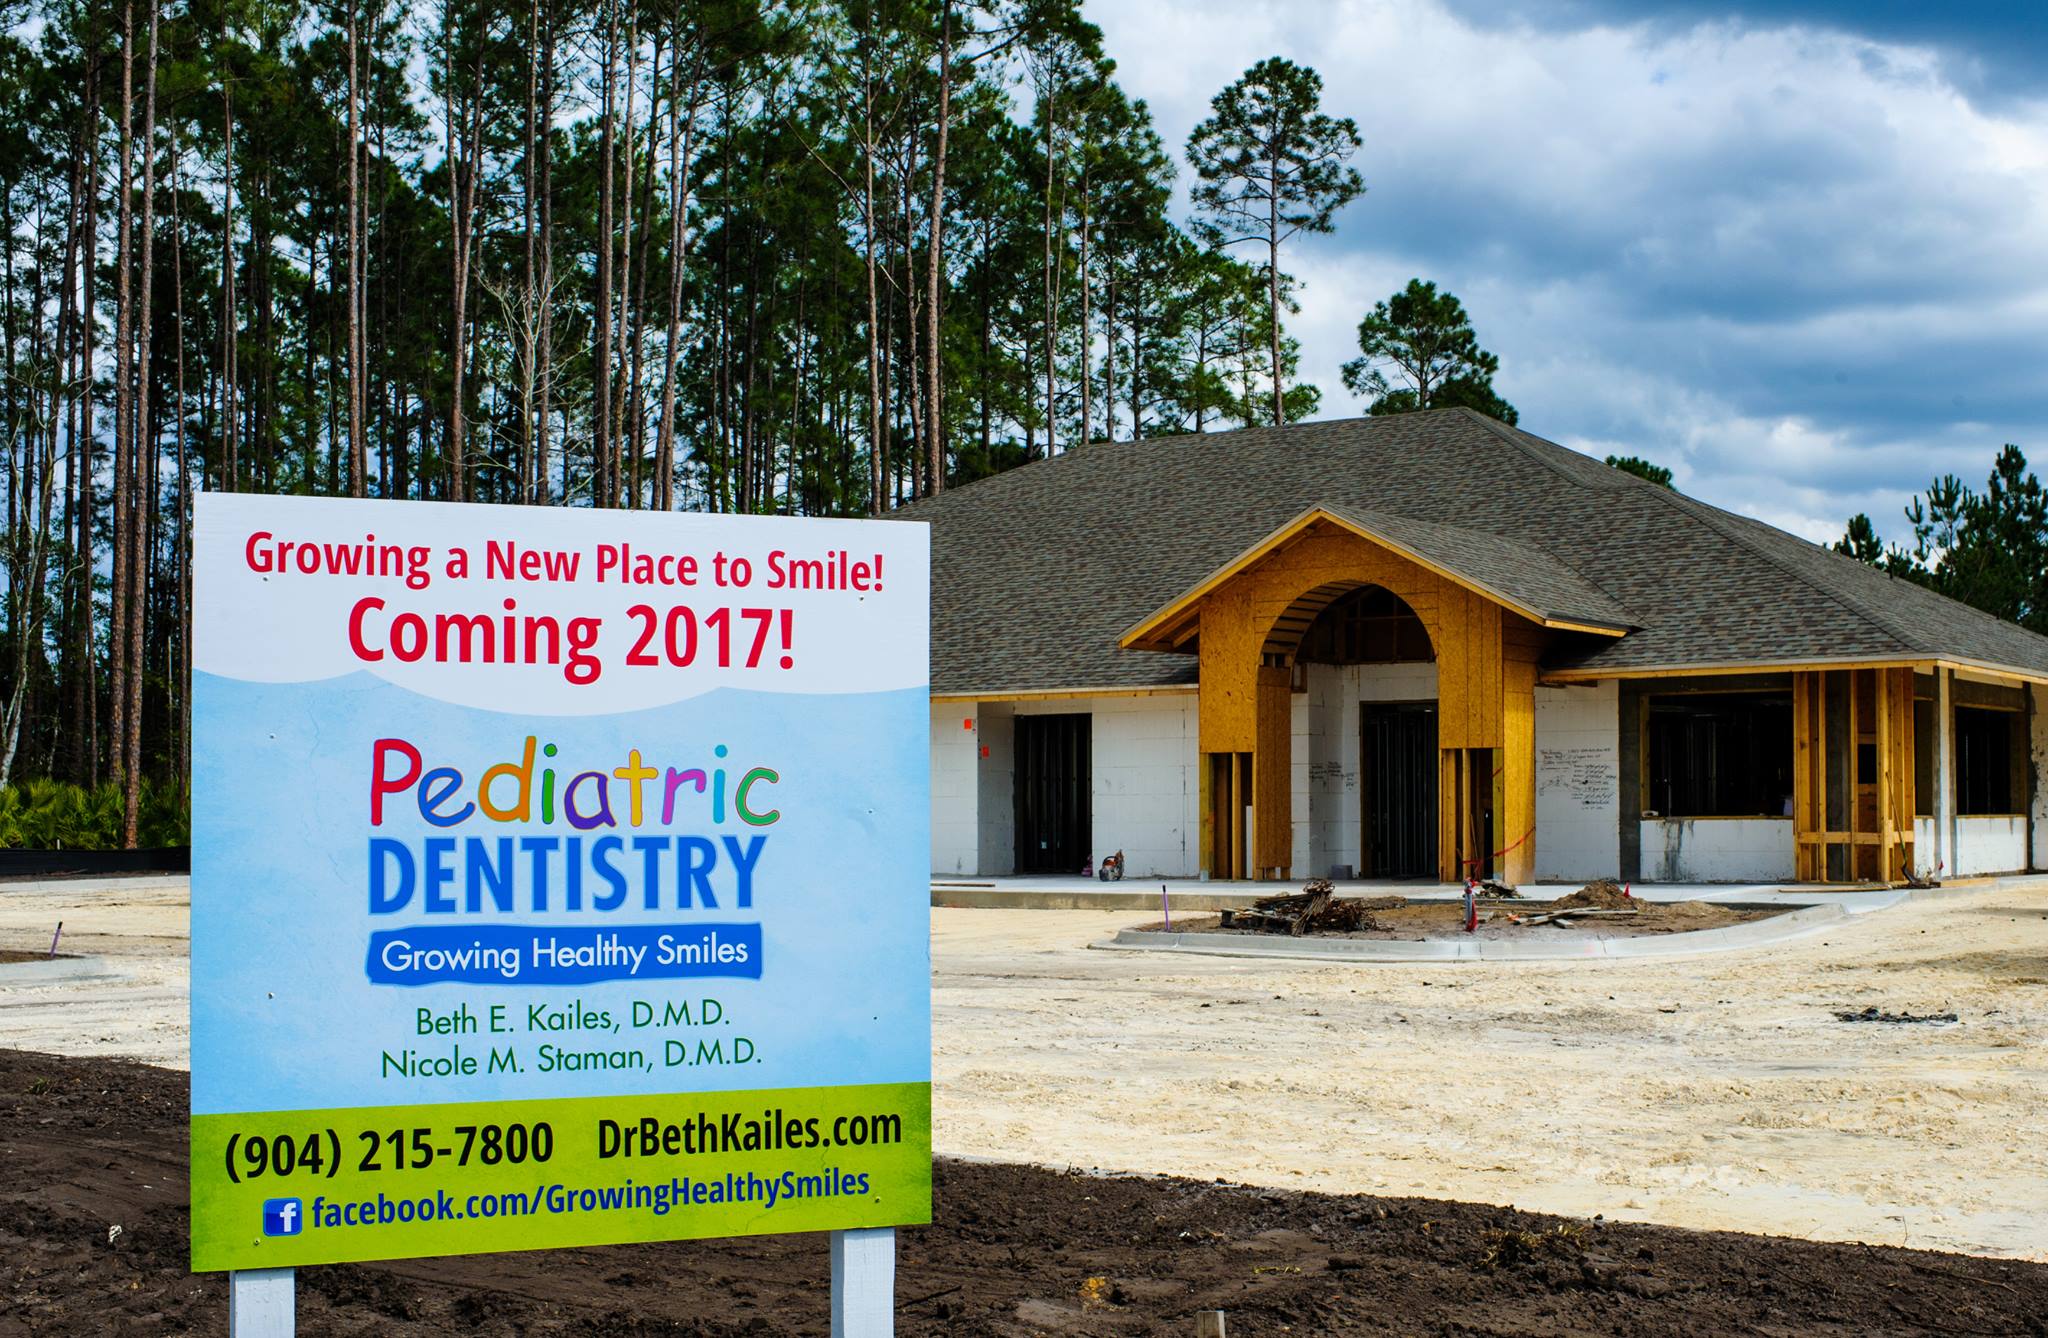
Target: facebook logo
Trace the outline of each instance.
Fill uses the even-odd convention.
[[[297,1198],[266,1199],[262,1206],[262,1230],[266,1237],[286,1237],[300,1235],[303,1225],[303,1218],[301,1200]]]

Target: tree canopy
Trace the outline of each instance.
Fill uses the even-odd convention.
[[[1510,424],[1517,422],[1517,411],[1494,391],[1491,378],[1498,372],[1498,358],[1480,347],[1466,311],[1455,296],[1418,277],[1400,291],[1376,305],[1361,321],[1357,336],[1362,355],[1342,366],[1343,383],[1355,394],[1370,398],[1369,415],[1396,414],[1436,408],[1468,407]]]
[[[1607,465],[1667,489],[1674,488],[1673,471],[1668,467],[1658,465],[1637,456],[1608,455],[1603,462]]]
[[[2018,447],[2009,443],[2002,446],[1981,492],[1951,474],[1938,477],[1903,510],[1913,537],[1910,546],[1883,544],[1868,514],[1854,515],[1834,550],[2038,632],[2048,634],[2048,494]]]
[[[1225,141],[1260,144],[1277,227],[1262,268],[1173,216],[1177,164],[1076,0],[870,0],[838,5],[733,0],[446,0],[425,8],[352,0],[28,0],[0,33],[0,412],[0,789],[21,775],[117,788],[132,838],[153,790],[186,772],[190,499],[205,489],[801,515],[875,514],[1002,469],[1097,442],[1231,427],[1314,410],[1286,322],[1295,310],[1276,247],[1293,230],[1322,228],[1357,174],[1325,160],[1357,146],[1356,128],[1317,113],[1314,72],[1267,61],[1218,102],[1233,131],[1201,141],[1234,163]],[[1204,218],[1223,218],[1236,194],[1219,179]]]
[[[1365,191],[1362,175],[1347,162],[1363,143],[1354,121],[1321,112],[1322,79],[1315,71],[1276,56],[1259,62],[1212,100],[1212,114],[1191,131],[1186,153],[1199,181],[1193,192],[1203,238],[1217,249],[1254,242],[1266,248],[1271,368],[1284,368],[1280,331],[1284,281],[1279,268],[1280,246],[1299,233],[1330,233],[1336,212]],[[1273,376],[1269,388],[1271,420],[1276,426],[1289,420],[1287,392],[1282,375]]]

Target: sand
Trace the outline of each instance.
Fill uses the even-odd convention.
[[[110,978],[41,985],[10,985],[0,969],[0,1047],[44,1050],[70,1055],[128,1058],[182,1068],[189,1064],[188,989],[189,894],[184,877],[56,880],[38,884],[0,882],[0,948],[45,952],[59,921],[64,925],[59,951],[65,955],[100,957],[115,974]]]
[[[1126,1171],[1165,1172],[1295,1188],[1474,1200],[1573,1214],[2048,1260],[2048,1149],[2038,1113],[2048,1107],[2048,882],[2014,890],[1948,892],[1774,948],[1680,960],[1336,966],[1088,951],[1086,944],[1146,918],[1141,913],[933,910],[935,1134],[940,1153]],[[0,988],[0,1046],[186,1065],[186,894],[180,884],[0,886],[0,948],[32,949],[64,918],[66,952],[101,955],[121,974],[114,980]],[[1841,1023],[1833,1013],[1873,1006],[1900,1013],[1958,1013],[1954,1027]]]
[[[2048,1149],[2038,1113],[2048,1107],[2048,885],[2016,891],[1958,891],[1861,918],[1823,935],[1751,952],[1640,962],[1322,966],[1083,951],[1078,945],[1131,921],[1129,913],[935,911],[935,1129],[943,1151],[1063,1165],[1161,1171],[1299,1188],[1462,1198],[1553,1212],[2048,1259]],[[1899,1013],[1958,1012],[1954,1027],[1841,1024],[1833,1012],[1875,1004]]]

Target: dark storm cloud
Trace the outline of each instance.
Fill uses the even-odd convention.
[[[1326,107],[1360,122],[1368,195],[1341,214],[1335,236],[1302,240],[1284,262],[1302,278],[1304,371],[1324,388],[1326,414],[1359,411],[1337,379],[1361,312],[1417,274],[1464,298],[1484,343],[1503,361],[1498,384],[1532,430],[1589,450],[1651,455],[1705,497],[1822,538],[1860,509],[1897,535],[1901,503],[1941,471],[1981,480],[2000,442],[2014,440],[2048,462],[2048,102],[1974,100],[1958,82],[1965,49],[2002,48],[2001,87],[2016,89],[2041,36],[1997,22],[1940,28],[1896,6],[1851,30],[1848,6],[1661,6],[1648,21],[1638,6],[1587,0],[1566,9],[1422,0],[1341,0],[1310,7],[1273,0],[1125,0],[1097,11],[1133,92],[1150,99],[1170,143],[1181,143],[1214,92],[1254,58],[1272,51],[1314,64],[1326,78]]]
[[[1925,0],[1724,0],[1513,0],[1449,0],[1449,9],[1474,22],[1493,24],[1509,23],[1547,31],[1574,30],[1598,24],[1644,25],[1654,30],[1680,30],[1703,23],[1731,23],[1747,26],[1803,26],[1833,29],[1885,44],[1924,47],[1939,56],[1945,77],[1965,94],[1990,99],[2048,97],[2048,17],[2037,0],[1975,0],[1965,3]]]

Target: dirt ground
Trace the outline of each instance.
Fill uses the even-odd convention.
[[[1264,1191],[1169,1179],[1105,1179],[1027,1167],[941,1161],[936,1170],[935,1225],[899,1235],[898,1332],[1009,1338],[1041,1334],[1186,1337],[1199,1310],[1222,1309],[1236,1338],[1294,1335],[1857,1335],[2048,1333],[2048,1265],[1560,1219],[1466,1204]],[[177,1071],[0,1051],[0,1276],[0,1335],[117,1335],[226,1331],[223,1277],[186,1272],[185,1079]],[[810,1235],[304,1269],[299,1276],[299,1333],[306,1335],[688,1335],[823,1334],[827,1326],[826,1242]]]
[[[1951,891],[1772,948],[1686,959],[1352,966],[1090,951],[1085,945],[1150,917],[1132,913],[934,910],[935,1136],[941,1154],[1352,1193],[1498,1203],[1568,1214],[2048,1260],[2048,1149],[2038,1113],[2048,1107],[2048,884],[2011,891]],[[45,948],[55,919],[65,919],[64,951],[101,956],[121,973],[114,980],[0,988],[0,1046],[186,1064],[185,896],[181,887],[0,886],[0,947]],[[1840,1022],[1834,1014],[1872,1007],[1899,1015],[1958,1014],[1954,1026]]]

